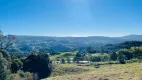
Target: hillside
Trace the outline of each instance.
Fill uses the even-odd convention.
[[[62,52],[75,51],[77,49],[90,46],[99,48],[100,47],[104,46],[107,47],[104,45],[110,44],[114,44],[121,43],[127,41],[135,40],[142,41],[142,35],[128,35],[130,36],[118,37],[111,37],[97,36],[81,37],[56,37],[40,36],[16,36],[16,38],[18,42],[14,47],[15,49],[10,50],[10,52],[17,52],[15,51],[23,52],[25,53],[30,51],[32,50],[36,51],[35,50],[43,52],[43,51],[45,52],[49,52],[49,50],[53,49],[58,52]]]
[[[142,41],[142,35],[127,35],[129,36],[120,37],[123,39],[127,40],[131,40]]]
[[[124,49],[125,48],[130,49],[128,48],[135,47],[142,46],[142,41],[126,41],[126,42],[114,44],[108,44],[104,46],[101,47],[103,51],[107,52],[116,51],[120,49]]]

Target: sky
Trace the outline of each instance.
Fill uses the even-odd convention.
[[[6,34],[23,35],[27,35],[48,36],[97,36],[122,36],[129,35],[133,34],[142,35],[142,0],[0,0],[0,29]]]

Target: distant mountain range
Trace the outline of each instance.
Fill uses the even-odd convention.
[[[142,41],[142,35],[127,35],[129,36],[125,36],[121,37],[121,39],[130,40]]]
[[[43,36],[17,36],[17,39],[20,40],[24,41],[25,40],[35,40],[33,41],[38,40],[58,40],[69,41],[73,41],[71,40],[78,42],[82,42],[82,41],[86,43],[85,41],[90,42],[96,42],[109,43],[113,43],[114,42],[115,43],[123,41],[128,41],[126,40],[130,41],[134,40],[135,41],[142,41],[142,35],[127,35],[129,36],[117,37],[111,37],[99,36],[95,36],[81,37],[57,37]]]
[[[121,43],[127,41],[142,41],[142,35],[127,35],[129,36],[117,37],[113,37],[97,36],[81,37],[57,37],[41,36],[16,36],[17,40],[18,40],[18,44],[17,44],[14,46],[20,50],[18,51],[25,51],[23,52],[27,51],[26,52],[33,50],[39,50],[43,51],[51,49],[51,48],[57,51],[71,51],[77,49],[75,48],[86,47],[90,46],[97,47],[101,47],[108,44],[112,44]]]

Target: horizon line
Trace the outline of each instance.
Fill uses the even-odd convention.
[[[109,36],[97,35],[99,36],[95,35],[94,36],[92,35],[88,36],[90,35],[86,36],[56,36],[44,35],[14,35],[17,36],[27,36],[27,37],[31,36],[35,37],[33,36],[38,37],[119,37],[132,36],[142,36],[142,35],[138,34],[129,34],[131,35],[118,36]]]

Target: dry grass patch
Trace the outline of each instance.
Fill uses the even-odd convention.
[[[61,66],[63,67],[67,67],[78,68],[87,69],[87,71],[83,71],[80,73],[65,74],[63,75],[57,75],[53,77],[53,76],[46,79],[44,80],[137,80],[141,79],[142,71],[142,63],[133,63],[129,64],[123,64],[125,65],[119,64],[107,65],[103,65],[99,68],[96,69],[90,66],[82,66],[70,65],[64,64],[66,65],[60,65],[61,68]],[[57,67],[59,67],[58,65]]]

